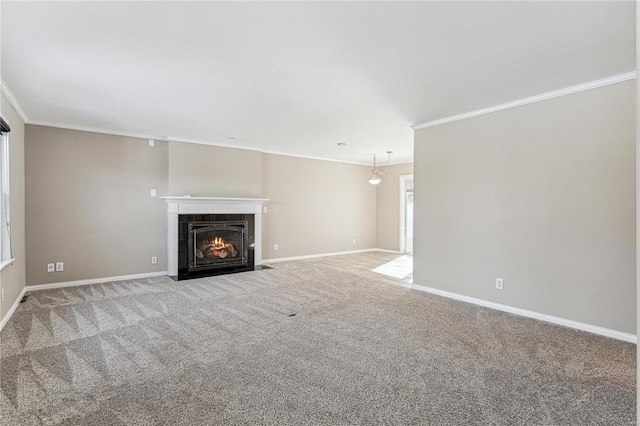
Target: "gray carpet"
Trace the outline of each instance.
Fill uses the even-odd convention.
[[[1,334],[1,425],[62,424],[110,425],[317,424],[528,425],[630,425],[635,423],[636,375],[635,345],[441,298],[310,262],[278,263],[273,269],[176,283],[165,277],[35,292],[21,305]]]

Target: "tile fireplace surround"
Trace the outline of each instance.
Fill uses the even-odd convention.
[[[181,196],[163,196],[162,198],[167,204],[167,264],[169,276],[176,276],[178,272],[178,216],[182,214],[254,214],[255,228],[254,266],[261,265],[262,205],[270,199],[248,198],[199,197]]]

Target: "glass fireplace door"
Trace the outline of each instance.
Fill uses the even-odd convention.
[[[247,222],[236,221],[232,222],[189,222],[189,269],[195,270],[244,265],[248,264],[248,247]]]

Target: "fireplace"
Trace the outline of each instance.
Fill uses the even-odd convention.
[[[178,216],[178,280],[250,270],[254,269],[255,226],[254,225],[254,214],[184,214]]]
[[[167,274],[174,279],[179,280],[261,269],[262,205],[269,199],[175,196],[163,196],[163,200],[167,203]]]

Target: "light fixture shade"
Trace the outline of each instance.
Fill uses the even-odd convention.
[[[379,171],[377,167],[376,160],[376,156],[375,154],[373,155],[374,159],[374,167],[372,171],[373,172],[373,176],[368,180],[369,183],[373,185],[377,185],[382,181],[382,177],[380,176],[384,173],[380,171]],[[387,151],[388,156],[387,169],[386,167],[385,172],[387,171],[389,166],[390,156],[392,153],[392,151]]]
[[[378,170],[374,170],[373,175],[368,181],[370,184],[374,185],[378,185],[381,181],[382,180],[380,176],[377,171]]]

